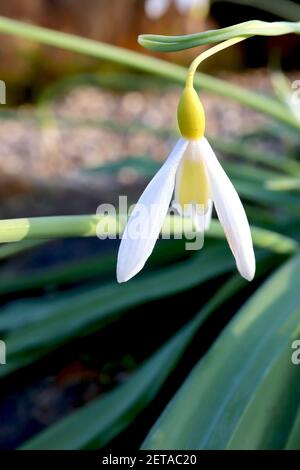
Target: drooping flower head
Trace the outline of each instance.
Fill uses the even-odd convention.
[[[200,61],[198,57],[191,66],[187,79],[186,86],[182,94],[178,107],[177,117],[181,137],[165,162],[146,188],[141,196],[130,217],[124,232],[118,253],[117,274],[118,282],[126,282],[140,271],[152,252],[169,208],[174,193],[175,195],[175,207],[182,216],[192,218],[197,229],[201,231],[209,228],[213,206],[215,207],[219,220],[223,228],[230,248],[235,258],[238,271],[246,279],[251,281],[255,274],[255,259],[250,228],[242,203],[233,185],[223,169],[205,136],[205,113],[197,93],[193,86],[193,76]],[[137,223],[144,229],[137,235],[134,229]],[[238,39],[226,42],[235,43]],[[214,48],[220,50],[221,44]],[[207,57],[209,52],[204,53]]]

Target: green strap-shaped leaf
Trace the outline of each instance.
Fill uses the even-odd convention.
[[[284,443],[288,436],[288,428],[292,428],[297,410],[296,397],[289,387],[295,387],[297,367],[291,365],[291,341],[300,324],[300,295],[299,288],[300,266],[300,256],[298,255],[279,270],[258,290],[230,323],[205,357],[199,362],[152,429],[142,447],[149,449],[215,449],[238,448],[273,448],[284,447]],[[299,379],[295,394],[299,396]],[[280,410],[284,404],[285,411]]]
[[[42,355],[45,348],[53,349],[77,336],[85,335],[100,329],[118,318],[132,308],[147,302],[176,294],[228,272],[234,268],[234,261],[228,249],[224,251],[225,243],[215,241],[203,251],[189,260],[136,279],[127,284],[118,285],[116,282],[102,287],[85,289],[80,291],[76,290],[60,296],[57,300],[50,302],[46,299],[30,299],[23,303],[23,310],[27,305],[26,314],[26,325],[8,334],[5,338],[8,355],[12,364],[17,368],[19,358],[34,350]],[[0,377],[10,373],[13,369],[4,367],[0,369]],[[16,308],[20,311],[20,304]]]
[[[292,335],[286,342],[282,341],[282,350],[274,359],[270,364],[260,385],[250,400],[246,409],[240,420],[240,422],[232,436],[227,447],[229,449],[283,449],[290,435],[298,408],[300,392],[299,370],[291,361],[291,351]],[[244,393],[247,393],[248,384],[245,380],[244,385]],[[296,314],[299,320],[299,309]]]
[[[15,243],[10,243],[0,246],[0,260],[4,260],[10,257],[16,256],[17,255],[35,248],[41,245],[46,243],[44,239],[44,241],[38,240],[27,240],[17,244]]]
[[[218,307],[245,285],[239,276],[235,275],[228,281],[193,319],[188,323],[149,359],[125,383],[105,395],[100,397],[52,426],[31,439],[23,445],[21,449],[74,449],[99,448],[106,444],[133,421],[138,413],[152,400],[180,358],[199,327]]]
[[[20,273],[17,277],[15,273],[9,275],[5,270],[0,277],[0,296],[9,293],[23,292],[29,290],[61,286],[71,285],[79,282],[82,283],[87,280],[96,280],[105,277],[112,280],[115,276],[115,270],[116,258],[115,254],[109,254],[96,255],[91,258],[69,262],[63,265],[44,268],[39,268]],[[184,247],[184,240],[173,240],[168,243],[168,249],[162,244],[158,244],[151,258],[151,267],[159,267],[182,258]],[[0,330],[12,329],[13,322],[9,322],[16,312],[15,306],[20,303],[20,314],[16,320],[17,324],[21,325],[24,318],[24,306],[22,307],[24,299],[8,304],[7,308],[1,309],[0,320]],[[34,240],[0,246],[0,260],[1,258],[1,248],[8,248],[12,254],[11,245],[14,245],[15,249],[24,244],[34,244]],[[8,250],[2,255],[7,254]]]
[[[25,363],[29,364],[47,352],[56,348],[64,342],[70,340],[79,335],[87,334],[103,327],[113,321],[132,308],[155,299],[170,296],[188,289],[228,272],[234,268],[234,260],[226,243],[210,240],[206,245],[205,250],[185,261],[136,279],[125,285],[119,285],[115,282],[98,288],[75,289],[54,299],[28,299],[2,309],[3,316],[0,315],[0,329],[10,331],[5,338],[10,359],[10,367],[0,368],[0,376],[4,376],[23,366],[23,358],[29,354]],[[253,232],[254,243],[275,253],[282,254],[291,254],[298,249],[297,241],[271,231],[257,228]],[[210,230],[210,237],[221,238],[225,237],[222,230],[218,223],[213,223]],[[273,255],[268,255],[268,259],[276,260]]]
[[[294,421],[294,424],[292,428],[288,439],[286,443],[285,449],[288,450],[299,450],[300,448],[300,407],[298,407],[298,411]]]

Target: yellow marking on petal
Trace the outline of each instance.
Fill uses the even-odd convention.
[[[189,140],[195,140],[199,139],[204,136],[205,128],[205,114],[204,109],[200,100],[197,93],[193,87],[186,87],[183,92],[179,103],[177,112],[178,124],[181,135],[185,138]]]
[[[180,205],[182,207],[189,204],[196,204],[203,205],[205,209],[208,208],[208,204],[210,197],[210,191],[209,182],[205,166],[202,160],[187,157],[183,159],[179,172],[179,177],[177,189],[177,201]]]

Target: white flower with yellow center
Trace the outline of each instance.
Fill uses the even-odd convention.
[[[241,201],[233,185],[223,169],[209,143],[204,135],[205,127],[205,115],[203,107],[193,86],[193,76],[200,61],[199,59],[191,66],[186,85],[178,107],[178,123],[181,137],[166,161],[145,189],[138,202],[131,214],[123,235],[118,254],[117,273],[117,282],[125,282],[138,273],[143,267],[153,250],[169,208],[174,191],[176,207],[182,215],[192,217],[200,230],[209,226],[213,206],[215,207],[219,220],[224,230],[228,243],[236,261],[237,269],[244,278],[251,282],[255,274],[255,258],[249,224]],[[135,229],[137,225],[143,229],[139,236]],[[214,49],[221,50],[220,46]]]

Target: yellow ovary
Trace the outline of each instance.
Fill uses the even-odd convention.
[[[201,102],[196,91],[191,87],[186,87],[183,92],[178,106],[177,115],[178,125],[181,135],[185,138],[189,140],[197,140],[203,137],[205,129],[205,113]]]
[[[180,166],[176,188],[176,200],[183,209],[185,205],[196,204],[203,206],[204,211],[208,208],[208,204],[210,197],[210,191],[209,182],[205,166],[201,159],[190,158],[189,156],[185,156]]]

